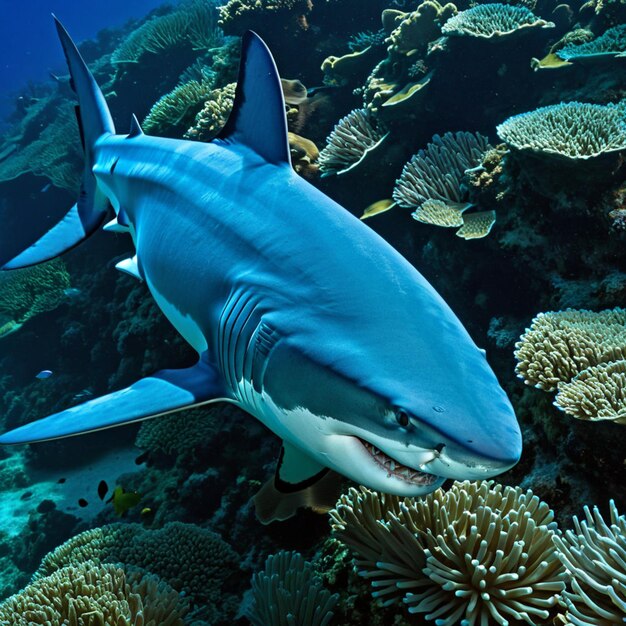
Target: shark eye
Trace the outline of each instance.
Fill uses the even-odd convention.
[[[409,425],[410,421],[408,413],[405,410],[401,409],[396,409],[395,413],[398,424],[403,427],[407,427]]]

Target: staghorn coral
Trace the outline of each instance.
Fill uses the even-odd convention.
[[[153,17],[134,31],[116,48],[111,57],[111,63],[118,65],[133,63],[139,63],[143,55],[155,55],[177,48],[190,48],[194,50],[204,50],[220,46],[222,35],[216,23],[215,7],[213,3],[202,0],[191,0],[180,5],[172,12],[165,15]]]
[[[320,153],[318,161],[323,176],[337,175],[346,173],[356,167],[366,158],[368,154],[379,146],[387,136],[385,130],[368,109],[358,109],[353,111],[339,121],[328,138],[326,147]]]
[[[527,384],[546,391],[555,391],[559,383],[569,381],[586,368],[607,362],[626,359],[626,310],[617,308],[600,312],[568,309],[564,311],[540,313],[531,323],[515,346],[516,374]]]
[[[282,551],[267,558],[264,570],[255,574],[252,578],[253,603],[246,614],[254,626],[327,626],[333,617],[333,608],[337,602],[338,596],[325,589],[310,563],[306,562],[298,552]]]
[[[0,318],[4,320],[0,329],[0,338],[17,330],[27,321],[38,314],[53,310],[62,303],[66,297],[65,292],[70,286],[70,278],[63,260],[56,259],[46,263],[29,268],[3,273],[0,277]]]
[[[441,136],[435,135],[425,149],[421,149],[404,167],[393,192],[393,199],[399,206],[407,208],[418,208],[428,200],[436,200],[452,205],[464,203],[465,195],[462,185],[465,171],[480,164],[483,154],[490,148],[487,138],[477,133],[461,132],[453,133],[449,132]]]
[[[497,127],[498,136],[508,145],[516,150],[529,152],[542,156],[552,156],[568,160],[588,160],[605,154],[626,150],[626,124],[622,108],[617,105],[603,105],[574,102],[568,102],[541,108],[511,117]]]
[[[14,626],[144,626],[183,626],[183,619],[188,611],[188,604],[173,589],[155,577],[136,571],[129,574],[119,567],[87,561],[76,565],[69,565],[45,577],[37,579],[24,589],[0,604],[0,622]]]
[[[159,135],[171,133],[179,135],[189,128],[207,100],[212,97],[213,85],[211,80],[191,80],[177,86],[170,92],[161,97],[151,108],[142,125],[145,132]]]
[[[529,623],[548,619],[564,586],[565,572],[554,553],[552,542],[556,529],[552,511],[531,492],[486,482],[454,482],[446,493],[441,488],[419,500],[378,494],[364,488],[351,490],[341,498],[335,510],[330,512],[334,534],[356,552],[359,574],[371,581],[374,596],[392,605],[402,599],[410,613],[418,613],[439,624],[502,624],[512,620]]]
[[[187,131],[184,136],[185,138],[203,141],[210,141],[215,138],[226,122],[233,106],[236,84],[232,83],[224,87],[212,90],[209,94],[201,110],[197,115],[193,125]]]
[[[571,582],[571,590],[562,592],[562,603],[567,607],[566,622],[575,626],[605,626],[622,623],[626,618],[626,517],[620,516],[613,500],[609,502],[610,522],[606,523],[596,506],[591,512],[588,507],[584,508],[585,519],[579,520],[577,516],[573,517],[574,529],[566,531],[562,536],[555,535],[553,539],[558,557],[565,567]]]
[[[568,43],[556,52],[557,56],[566,61],[576,61],[584,60],[595,57],[617,57],[626,55],[626,25],[622,24],[609,29],[599,37],[590,41],[578,43],[574,42]]]
[[[157,530],[146,530],[139,524],[112,524],[86,531],[75,536],[44,557],[34,577],[36,579],[47,576],[68,565],[76,565],[89,560],[98,563],[117,563],[127,567],[138,567],[157,575],[196,604],[204,605],[207,612],[215,615],[233,610],[236,603],[234,596],[224,591],[223,586],[229,575],[237,571],[239,567],[239,557],[229,545],[216,533],[190,524],[172,522]]]
[[[626,424],[626,360],[619,360],[601,364],[587,368],[573,378],[570,382],[559,383],[554,405],[575,418],[594,421],[609,420],[619,424]]]
[[[507,4],[493,3],[479,5],[463,11],[452,17],[443,25],[442,30],[444,35],[460,37],[472,37],[489,40],[501,38],[530,31],[537,28],[554,28],[554,23],[546,21],[536,16],[528,8]]]

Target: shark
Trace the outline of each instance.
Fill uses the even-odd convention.
[[[109,231],[130,233],[136,253],[117,267],[144,282],[163,313],[199,356],[196,364],[190,368],[160,371],[125,388],[21,426],[0,436],[0,445],[25,444],[72,436],[217,402],[232,402],[260,421],[283,442],[275,473],[255,498],[257,515],[264,523],[293,516],[300,507],[323,508],[337,474],[372,489],[401,496],[422,496],[438,488],[447,479],[489,479],[515,466],[523,450],[520,431],[512,405],[481,350],[448,305],[413,265],[373,230],[296,173],[291,168],[283,93],[275,61],[261,38],[251,31],[243,35],[240,67],[232,113],[220,134],[209,143],[146,136],[134,115],[128,134],[118,134],[104,97],[66,29],[54,17],[78,102],[76,111],[86,160],[78,202],[50,229],[1,265],[6,271],[45,262],[77,246],[102,227]]]

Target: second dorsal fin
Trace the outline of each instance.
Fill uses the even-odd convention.
[[[252,149],[269,162],[277,164],[290,162],[290,157],[284,99],[279,75],[271,53],[260,37],[250,30],[243,35],[241,61],[233,109],[225,126],[219,135],[219,139],[241,143]]]

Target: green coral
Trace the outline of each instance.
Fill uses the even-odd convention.
[[[138,524],[113,524],[86,531],[72,538],[44,557],[34,577],[35,580],[49,575],[66,566],[80,564],[87,561],[122,564],[124,568],[137,567],[155,574],[172,586],[176,591],[184,593],[195,605],[202,605],[209,615],[233,613],[237,602],[235,596],[224,589],[226,579],[239,570],[239,556],[218,534],[191,524],[172,522],[157,530],[149,530]]]
[[[0,338],[17,330],[27,321],[38,314],[53,310],[65,299],[65,292],[70,286],[70,278],[63,261],[58,258],[47,263],[24,269],[5,272],[0,275]]]
[[[203,141],[209,141],[216,137],[225,124],[232,109],[235,93],[236,84],[232,83],[222,88],[215,89],[211,91],[202,109],[197,115],[193,125],[189,128],[185,134],[185,138]]]
[[[452,17],[445,23],[442,29],[443,34],[450,36],[465,37],[474,37],[482,39],[495,39],[529,31],[538,28],[554,28],[554,23],[546,21],[538,17],[527,8],[508,4],[492,3],[475,6]]]
[[[116,49],[111,56],[111,63],[116,64],[138,63],[144,55],[149,54],[156,55],[177,48],[190,48],[194,50],[206,50],[220,45],[222,36],[216,22],[216,9],[212,2],[201,0],[192,0],[179,6],[172,12],[165,15],[153,17],[128,36]]]
[[[626,150],[626,124],[623,107],[611,104],[607,105],[573,102],[569,102],[544,107],[511,117],[497,127],[498,136],[508,145],[516,150],[529,152],[543,156],[550,156],[572,161],[584,161],[608,154]]]
[[[510,621],[531,623],[549,618],[565,585],[565,571],[556,555],[551,541],[557,529],[552,510],[530,491],[484,482],[472,482],[454,483],[447,492],[439,489],[421,499],[403,498],[373,492],[364,488],[350,490],[330,513],[334,534],[356,553],[358,573],[371,582],[373,596],[381,599],[388,605],[404,602],[409,611],[440,624],[502,624]]]
[[[338,598],[338,594],[332,594],[324,588],[312,565],[304,560],[298,552],[282,551],[267,558],[264,570],[255,574],[252,579],[253,603],[247,614],[253,626],[327,626],[333,617],[333,608]]]
[[[209,80],[191,80],[176,87],[170,92],[159,99],[152,107],[142,125],[145,132],[160,135],[168,135],[179,136],[189,128],[198,113],[203,107],[207,99],[211,97],[213,83]]]
[[[137,626],[141,624],[148,626],[166,625],[171,626],[183,626],[183,617],[188,613],[188,604],[174,590],[156,577],[137,571],[129,574],[119,567],[87,561],[76,565],[67,566],[45,577],[37,579],[24,589],[0,604],[0,623],[15,626]]]

